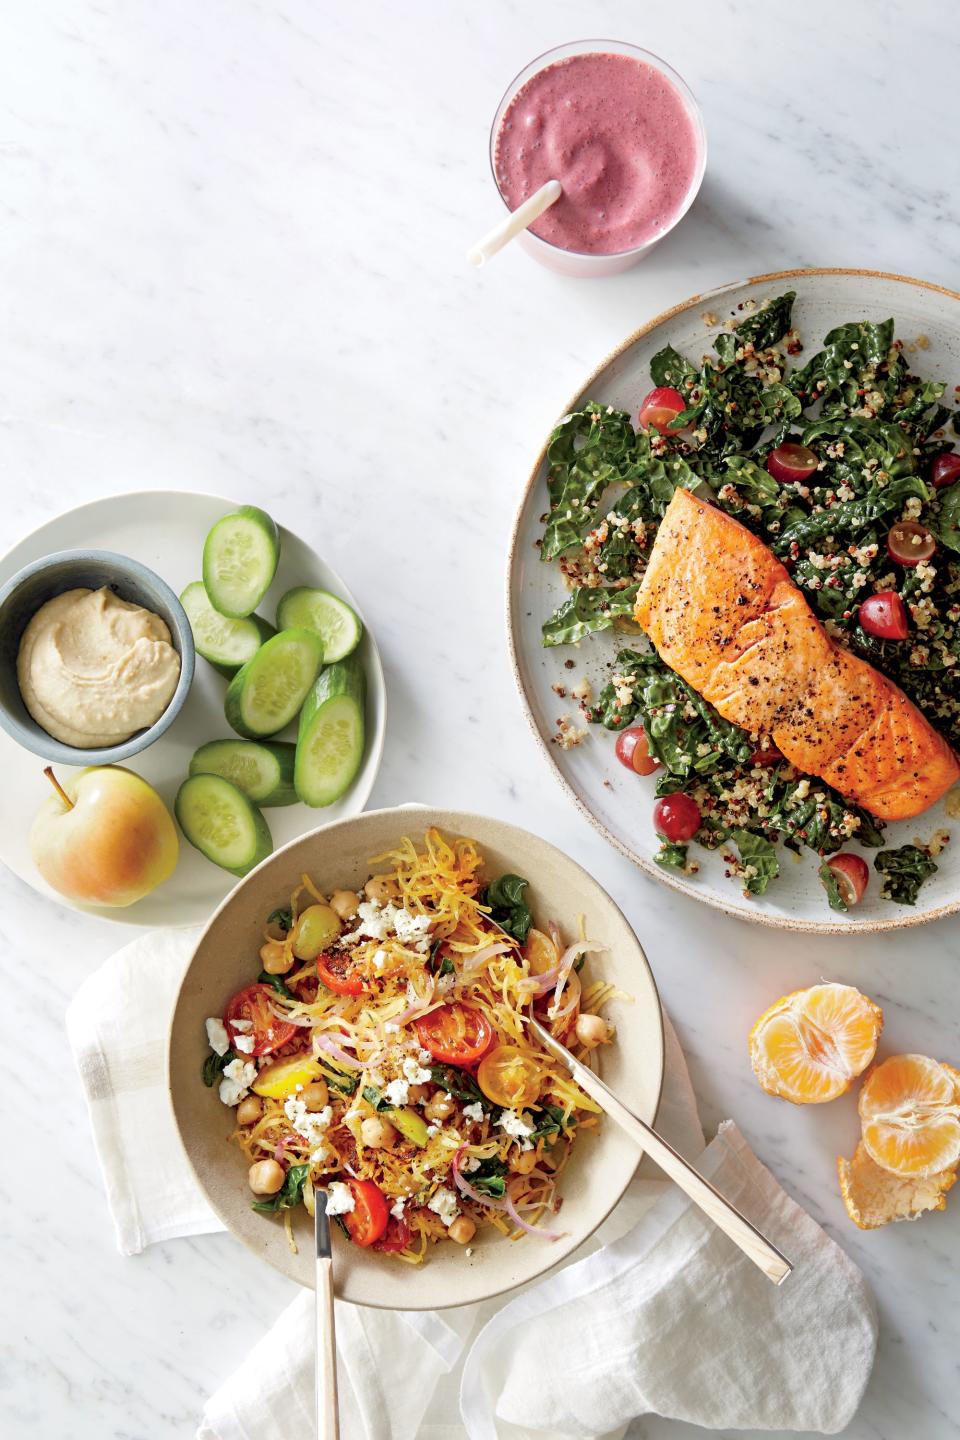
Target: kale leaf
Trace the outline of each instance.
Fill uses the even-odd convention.
[[[797,292],[789,291],[780,296],[769,299],[757,310],[738,322],[734,327],[734,332],[743,341],[751,341],[756,350],[766,349],[780,341],[790,328],[793,305]]]
[[[696,369],[671,346],[668,345],[654,355],[650,363],[650,373],[655,386],[663,386],[681,389],[685,382],[693,381],[697,375]]]
[[[730,837],[737,847],[742,862],[745,868],[743,877],[746,889],[753,895],[764,895],[771,880],[775,879],[781,872],[774,845],[762,836],[742,828],[730,831]]]
[[[874,867],[882,877],[881,897],[902,904],[915,905],[922,884],[940,868],[925,851],[912,844],[907,844],[900,847],[884,850],[874,858]]]
[[[687,863],[688,851],[688,845],[669,841],[664,841],[654,857],[655,863],[666,869],[675,869],[681,871],[685,871]]]
[[[578,587],[542,626],[543,646],[548,647],[577,642],[589,634],[610,628],[619,617],[632,618],[639,586],[634,584],[621,589],[610,589],[603,587]]]
[[[589,402],[583,410],[566,416],[555,429],[547,448],[548,486],[550,509],[541,546],[541,560],[548,561],[577,544],[594,517],[605,489],[613,482],[633,478],[637,470],[639,454],[649,445],[645,437],[637,435],[626,412]]]
[[[262,1213],[272,1213],[292,1208],[302,1200],[304,1187],[309,1175],[310,1164],[292,1165],[287,1172],[283,1185],[279,1191],[268,1199],[253,1202],[251,1208]]]
[[[832,867],[824,861],[818,869],[818,875],[826,891],[830,908],[838,912],[847,913],[849,908],[842,894],[836,873]]]
[[[523,945],[534,920],[532,914],[524,899],[524,892],[530,883],[525,879],[512,873],[506,873],[486,887],[481,897],[481,903],[490,907],[493,920]]]

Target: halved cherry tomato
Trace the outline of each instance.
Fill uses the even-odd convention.
[[[866,862],[858,855],[851,853],[840,853],[830,858],[825,862],[834,875],[842,899],[848,907],[857,904],[865,891],[869,878],[869,872]]]
[[[406,1248],[410,1242],[412,1235],[411,1228],[405,1218],[390,1214],[385,1231],[381,1238],[373,1242],[373,1248],[384,1253],[396,1253]]]
[[[511,1044],[496,1045],[482,1060],[477,1072],[477,1082],[483,1092],[494,1104],[511,1109],[521,1109],[534,1103],[540,1092],[540,1080],[537,1068],[533,1061],[516,1046]]]
[[[654,807],[653,815],[654,827],[658,835],[671,842],[680,843],[690,840],[701,826],[701,812],[695,801],[681,791],[659,798]]]
[[[353,996],[363,994],[367,987],[362,977],[355,970],[351,957],[343,951],[321,953],[317,958],[316,963],[318,977],[325,986],[336,994]]]
[[[666,432],[677,416],[688,407],[679,391],[672,387],[660,386],[650,391],[642,402],[639,413],[639,424],[644,429],[654,428],[662,433]]]
[[[275,993],[271,986],[257,983],[249,986],[237,993],[226,1006],[223,1018],[231,1044],[234,1048],[238,1033],[253,1037],[254,1042],[252,1050],[246,1053],[259,1056],[271,1053],[287,1043],[297,1032],[297,1027],[281,1020],[274,1014],[270,1003]],[[251,1022],[252,1029],[236,1030],[232,1023],[238,1020]]]
[[[887,552],[895,562],[907,567],[912,567],[929,560],[936,551],[936,541],[933,535],[925,526],[913,521],[901,521],[892,526],[887,537]]]
[[[618,760],[627,768],[640,775],[650,775],[660,768],[660,763],[650,755],[646,733],[642,725],[627,728],[618,734],[615,749]]]
[[[931,467],[931,480],[934,488],[941,488],[951,484],[960,478],[960,453],[950,452],[937,456],[934,460]]]
[[[341,1216],[354,1244],[364,1248],[372,1246],[384,1236],[391,1218],[385,1197],[374,1181],[346,1177],[344,1182],[348,1185],[354,1200],[354,1209]]]
[[[867,598],[859,607],[859,623],[866,632],[878,638],[884,639],[901,640],[906,639],[909,633],[909,625],[906,610],[898,593],[894,591],[881,591]]]
[[[803,445],[787,442],[773,449],[767,457],[766,467],[771,476],[780,483],[802,482],[816,471],[819,459],[814,451]]]
[[[781,762],[784,758],[782,753],[772,740],[768,739],[754,750],[750,758],[751,765],[768,768]]]
[[[544,975],[557,967],[560,957],[558,949],[551,937],[534,927],[529,932],[524,950],[532,975]]]
[[[468,1066],[480,1059],[488,1049],[494,1038],[494,1027],[482,1012],[474,1008],[456,1002],[441,1006],[416,1020],[415,1025],[421,1044],[438,1061],[459,1066]]]

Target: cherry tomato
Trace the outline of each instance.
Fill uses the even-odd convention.
[[[540,1080],[536,1064],[514,1044],[496,1045],[482,1060],[477,1072],[477,1082],[485,1095],[495,1104],[506,1108],[519,1110],[534,1103],[540,1092]]]
[[[337,994],[353,996],[363,994],[367,988],[362,978],[355,970],[350,956],[343,952],[328,952],[319,955],[316,960],[317,974],[321,982],[330,990]]]
[[[857,904],[865,891],[869,877],[869,871],[866,862],[858,855],[851,853],[840,853],[827,860],[826,864],[833,873],[842,899],[848,907]]]
[[[230,1001],[225,1010],[223,1017],[231,1045],[235,1048],[237,1034],[252,1035],[254,1042],[252,1050],[246,1053],[259,1056],[271,1053],[287,1043],[297,1032],[297,1027],[281,1020],[273,1013],[270,1003],[275,993],[271,986],[257,983],[249,986],[237,993]],[[253,1028],[240,1031],[235,1030],[233,1021],[244,1020],[251,1022]]]
[[[412,1234],[411,1228],[405,1218],[390,1214],[385,1231],[381,1238],[373,1242],[372,1248],[384,1253],[393,1253],[404,1250],[410,1242]]]
[[[751,764],[755,766],[766,767],[771,767],[778,764],[785,758],[773,741],[768,739],[754,750],[750,758]]]
[[[777,447],[768,454],[766,465],[767,470],[779,483],[802,482],[816,471],[819,459],[814,451],[803,445],[787,442]]]
[[[866,632],[880,639],[902,640],[907,638],[909,631],[907,612],[898,593],[894,591],[882,591],[869,597],[859,606],[859,622]]]
[[[342,1218],[353,1243],[364,1248],[371,1246],[384,1237],[390,1217],[386,1199],[377,1185],[372,1181],[346,1177],[344,1182],[348,1185],[354,1200],[354,1209],[343,1214]]]
[[[951,484],[960,478],[960,453],[950,452],[937,456],[934,460],[931,467],[931,480],[934,488],[941,488]]]
[[[654,428],[662,433],[666,432],[677,416],[688,407],[679,391],[672,387],[660,386],[650,391],[642,402],[639,413],[639,424],[644,429]]]
[[[480,1059],[489,1048],[494,1038],[494,1027],[482,1012],[474,1008],[456,1002],[441,1006],[416,1020],[415,1025],[421,1044],[438,1061],[459,1066],[468,1066]]]
[[[648,743],[645,731],[642,725],[627,728],[620,732],[617,738],[615,749],[618,760],[627,768],[640,775],[650,775],[660,768],[660,763],[650,755]]]
[[[936,542],[934,536],[925,526],[913,521],[902,521],[892,526],[887,536],[887,549],[891,559],[904,566],[914,566],[929,560],[936,551]]]
[[[533,975],[543,975],[555,969],[559,962],[559,951],[550,936],[534,928],[530,930],[524,949],[524,953]]]
[[[659,798],[654,806],[653,817],[655,830],[660,837],[671,842],[680,843],[690,840],[699,828],[701,823],[701,812],[695,801],[681,791]]]

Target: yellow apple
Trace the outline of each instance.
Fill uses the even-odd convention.
[[[90,767],[73,775],[61,786],[50,766],[44,771],[56,790],[39,811],[31,829],[30,848],[34,862],[47,883],[65,897],[77,903],[115,908],[131,905],[169,878],[178,862],[179,844],[174,822],[162,799],[149,783],[131,771],[117,766]]]

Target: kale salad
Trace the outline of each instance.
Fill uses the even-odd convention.
[[[767,735],[751,734],[725,719],[661,660],[632,619],[637,593],[661,519],[677,487],[696,490],[762,538],[784,565],[831,636],[896,683],[951,744],[960,750],[960,456],[953,448],[958,423],[941,383],[912,373],[929,341],[896,339],[893,320],[839,324],[809,359],[792,321],[794,291],[755,305],[748,300],[727,320],[697,364],[668,345],[650,361],[653,389],[642,403],[636,429],[628,412],[591,402],[559,422],[547,449],[549,505],[539,546],[542,561],[558,564],[569,596],[542,626],[545,647],[574,645],[605,629],[623,635],[623,643],[597,696],[586,682],[571,690],[588,721],[618,733],[617,758],[639,774],[656,774],[658,864],[693,875],[689,841],[722,851],[728,872],[749,895],[763,895],[781,871],[781,846],[814,852],[830,906],[843,912],[858,901],[870,874],[861,855],[841,852],[851,842],[873,851],[882,896],[912,905],[949,836],[941,830],[931,840],[887,848],[882,824],[826,785],[790,766]],[[566,749],[586,735],[564,718],[555,741]]]

